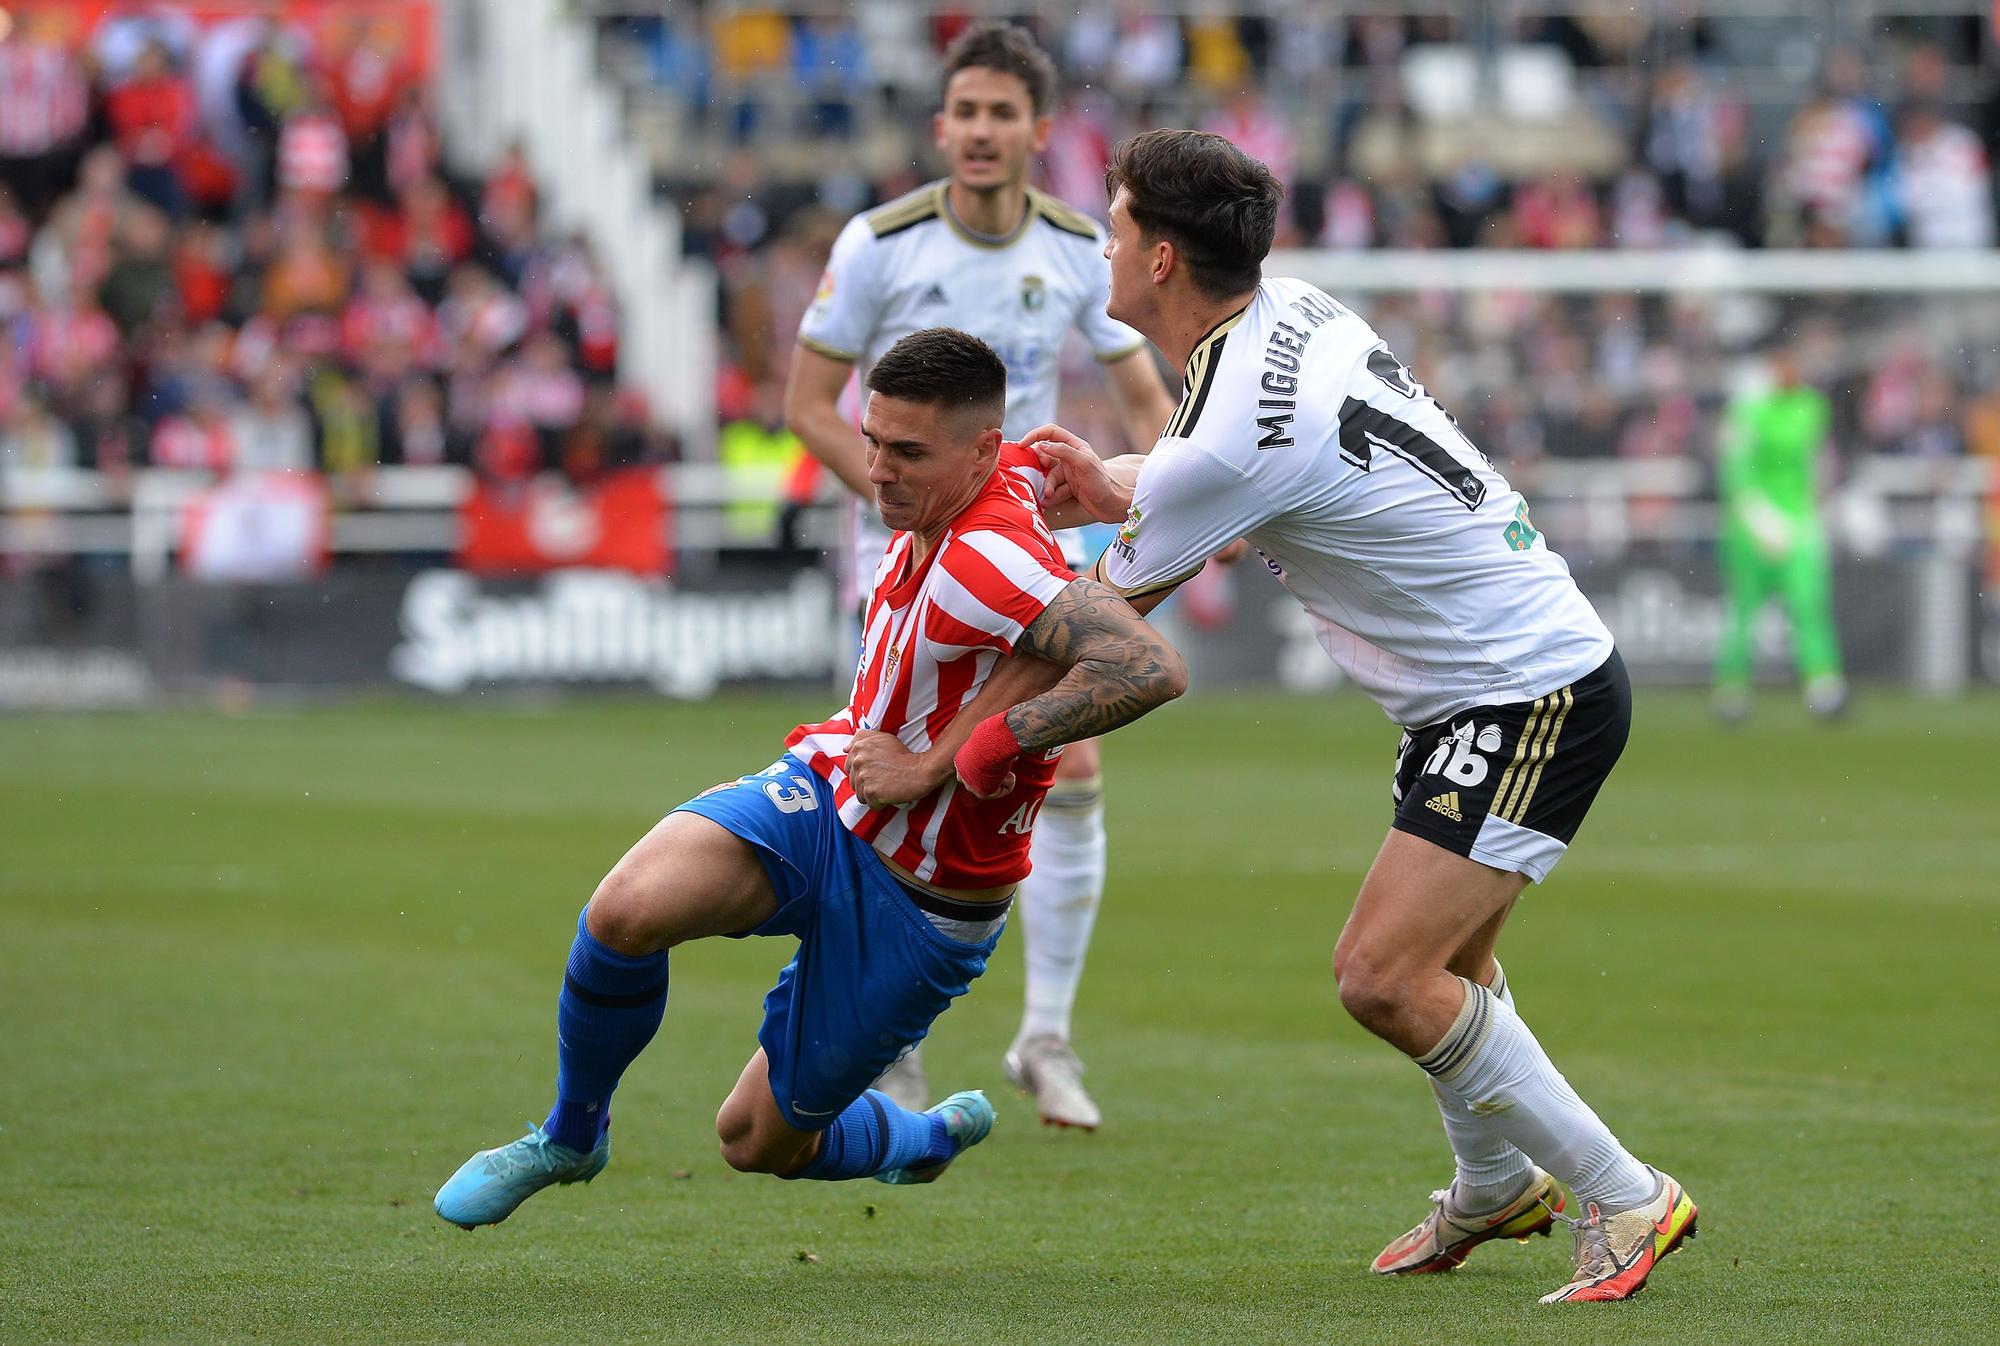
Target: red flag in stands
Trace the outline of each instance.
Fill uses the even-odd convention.
[[[611,472],[589,486],[578,487],[553,476],[506,484],[479,483],[462,508],[458,564],[468,571],[485,575],[540,572],[569,567],[615,569],[642,575],[663,575],[669,569],[668,510],[655,470],[642,468]]]

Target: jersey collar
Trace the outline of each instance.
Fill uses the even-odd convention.
[[[1025,236],[1037,214],[1036,204],[1031,195],[1027,200],[1021,220],[1015,229],[1003,236],[989,236],[972,231],[960,221],[951,207],[948,191],[950,178],[939,181],[936,189],[937,211],[950,229],[963,240],[975,246],[996,251],[1008,248]]]
[[[1194,345],[1183,370],[1184,378],[1190,386],[1195,382],[1197,362],[1205,364],[1210,348],[1242,321],[1254,299],[1222,319],[1208,330]]]

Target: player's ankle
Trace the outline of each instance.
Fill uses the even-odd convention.
[[[1453,1212],[1471,1216],[1492,1214],[1514,1203],[1534,1185],[1536,1179],[1532,1167],[1489,1183],[1470,1184],[1462,1176],[1455,1179],[1447,1198]]]

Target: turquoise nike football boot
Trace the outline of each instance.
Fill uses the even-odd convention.
[[[550,1184],[589,1183],[608,1163],[610,1149],[608,1129],[592,1151],[582,1152],[554,1142],[540,1126],[530,1123],[527,1136],[506,1145],[476,1153],[439,1189],[433,1204],[440,1218],[466,1229],[502,1221],[530,1196]]]

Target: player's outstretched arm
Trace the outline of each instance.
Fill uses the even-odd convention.
[[[1014,757],[1111,732],[1181,695],[1187,687],[1186,667],[1178,652],[1111,589],[1095,581],[1081,578],[1070,583],[1024,631],[1015,650],[1068,670],[1054,687],[978,724],[954,762],[961,780],[976,794],[988,798],[1004,789]]]
[[[796,349],[786,390],[784,411],[788,428],[801,440],[807,451],[833,471],[849,489],[866,500],[874,497],[868,480],[865,449],[858,431],[840,414],[839,399],[853,370],[853,363],[837,360],[800,344]]]

